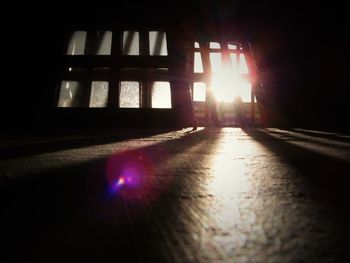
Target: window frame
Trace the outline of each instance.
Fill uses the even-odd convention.
[[[108,101],[107,108],[120,109],[120,81],[136,81],[140,82],[140,97],[141,99],[140,108],[151,108],[149,81],[166,81],[170,83],[170,87],[172,90],[172,84],[169,75],[169,50],[168,31],[164,28],[146,28],[148,29],[132,28],[75,28],[67,33],[63,47],[63,56],[61,68],[61,72],[58,78],[57,85],[54,96],[53,107],[58,108],[60,92],[60,86],[62,81],[81,81],[90,83],[93,81],[104,81],[108,82]],[[91,42],[98,31],[103,32],[111,32],[111,50],[110,55],[92,55],[88,53],[89,47],[94,45]],[[129,55],[123,54],[123,33],[127,31],[134,31],[139,32],[139,55]],[[83,55],[71,55],[67,54],[67,50],[72,33],[79,31],[86,32],[85,47],[85,51]],[[149,38],[150,32],[163,32],[165,37],[167,55],[150,55],[150,43]],[[95,109],[98,107],[89,107],[90,103],[86,102],[82,108]],[[85,87],[91,98],[91,83],[89,87]],[[131,71],[124,71],[128,68],[134,68],[137,70]],[[97,69],[106,69],[104,70],[95,70]],[[161,69],[166,67],[166,70]]]

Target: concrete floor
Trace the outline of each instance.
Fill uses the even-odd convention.
[[[296,129],[289,130],[273,129],[242,130],[238,128],[201,128],[193,133],[188,130],[172,131],[132,131],[122,130],[70,132],[40,135],[3,135],[0,140],[1,244],[0,262],[123,262],[350,262],[350,207],[349,202],[350,184],[350,137],[342,134]]]

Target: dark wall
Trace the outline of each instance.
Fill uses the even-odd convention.
[[[52,107],[52,96],[56,81],[61,57],[63,27],[58,22],[56,14],[47,12],[45,7],[33,6],[28,4],[24,5],[8,6],[7,11],[10,19],[2,21],[5,31],[4,35],[5,43],[3,50],[6,55],[3,62],[6,66],[5,70],[6,82],[1,85],[2,94],[4,95],[1,105],[1,111],[0,115],[5,127],[28,127],[40,124],[44,124],[47,110]]]
[[[348,101],[349,90],[346,79],[346,72],[349,58],[348,39],[346,35],[346,12],[344,6],[339,6],[335,3],[294,3],[284,6],[275,8],[280,12],[266,11],[268,17],[262,25],[256,42],[258,47],[262,46],[261,67],[270,83],[270,88],[277,105],[284,113],[289,123],[293,125],[298,125],[325,128],[348,128],[350,107]],[[263,54],[265,49],[268,54]]]
[[[262,1],[213,1],[197,0],[170,2],[144,1],[140,3],[133,1],[118,2],[108,5],[101,2],[99,7],[88,4],[83,5],[77,4],[66,5],[62,2],[34,6],[30,4],[8,7],[9,19],[2,18],[6,36],[3,51],[7,55],[4,61],[6,81],[1,85],[2,100],[0,116],[5,127],[45,125],[51,117],[53,91],[57,80],[62,48],[62,37],[66,27],[82,24],[145,24],[155,24],[163,23],[173,26],[187,26],[193,30],[198,30],[204,34],[228,35],[249,41],[253,44],[256,60],[261,72],[268,105],[278,118],[278,124],[316,128],[348,128],[350,107],[348,102],[349,88],[347,82],[349,53],[346,23],[347,12],[345,7],[334,3],[304,2],[292,1],[286,2]],[[65,6],[70,6],[69,12]]]

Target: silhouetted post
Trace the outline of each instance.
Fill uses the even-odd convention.
[[[250,118],[252,123],[255,123],[255,95],[258,85],[259,81],[258,80],[258,71],[252,52],[251,45],[249,44],[244,44],[244,51],[249,71],[251,86],[252,84],[251,97],[250,114]]]
[[[211,87],[211,77],[212,73],[210,61],[209,46],[208,42],[201,42],[200,45],[201,49],[200,51],[202,59],[203,65],[203,70],[205,74],[206,78],[206,84],[207,88],[206,97],[206,106],[208,110],[208,116],[209,114],[211,120],[214,125],[219,125],[219,121],[217,112],[216,103]]]

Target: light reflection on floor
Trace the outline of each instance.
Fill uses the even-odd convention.
[[[286,131],[279,129],[263,129],[244,131],[238,128],[208,128],[189,133],[185,130],[166,133],[153,136],[28,156],[0,162],[0,168],[12,181],[11,174],[16,176],[5,192],[3,200],[15,200],[4,208],[8,222],[12,223],[14,219],[21,223],[8,227],[12,235],[27,231],[32,238],[23,242],[32,254],[43,258],[48,255],[57,255],[61,263],[73,253],[81,253],[79,259],[90,258],[92,251],[98,251],[100,262],[112,255],[123,255],[123,262],[269,262],[273,263],[316,262],[332,262],[333,256],[346,255],[348,234],[346,231],[350,217],[348,206],[349,179],[347,182],[350,158],[347,140],[340,142],[326,138],[317,138],[294,131]],[[151,158],[155,170],[145,175],[151,180],[143,180],[149,185],[136,184],[133,189],[140,197],[136,202],[115,193],[110,199],[104,196],[106,160],[112,156],[116,157],[115,163],[121,162],[124,150],[140,150]],[[30,177],[19,187],[21,178],[34,172],[38,178],[32,182]],[[119,178],[116,185],[124,185],[126,181]],[[320,132],[318,136],[329,136]],[[27,220],[22,220],[24,214]]]
[[[193,260],[204,261],[217,259],[219,254],[223,262],[261,262],[282,262],[293,262],[302,256],[288,252],[292,248],[300,251],[304,246],[314,247],[318,245],[309,245],[310,241],[319,236],[325,236],[334,230],[329,229],[329,219],[328,210],[313,202],[312,195],[306,187],[307,183],[299,171],[300,168],[286,163],[285,158],[303,158],[298,152],[303,153],[303,147],[295,152],[288,152],[289,144],[295,141],[284,141],[282,146],[278,139],[272,136],[264,137],[265,131],[255,131],[252,136],[238,129],[225,128],[221,130],[217,140],[211,150],[203,161],[209,168],[205,174],[200,174],[205,182],[199,185],[206,185],[201,191],[203,195],[209,197],[201,200],[195,199],[183,208],[192,212],[185,212],[184,216],[189,213],[197,220],[195,224],[187,222],[188,231],[192,233],[193,239],[200,251]],[[270,146],[281,148],[282,154],[271,151]],[[310,255],[316,254],[316,250],[309,250]],[[286,152],[283,153],[283,145],[287,145]],[[289,256],[274,257],[285,253]],[[326,241],[321,247],[327,248]],[[319,217],[319,222],[314,221]],[[313,147],[318,148],[317,143]],[[194,192],[200,189],[192,189]]]
[[[247,157],[258,154],[257,152],[263,150],[257,143],[247,144],[242,137],[243,134],[235,129],[227,129],[221,135],[218,141],[217,151],[211,153],[210,168],[207,178],[207,193],[214,197],[208,200],[205,216],[210,223],[211,228],[202,233],[201,245],[203,250],[210,248],[223,249],[226,253],[231,250],[244,247],[248,239],[247,233],[253,230],[252,225],[256,225],[256,214],[250,209],[245,209],[249,204],[245,202],[243,194],[252,191],[253,184],[249,179],[249,174],[251,170],[249,163],[251,160]],[[232,133],[238,136],[232,138]]]

